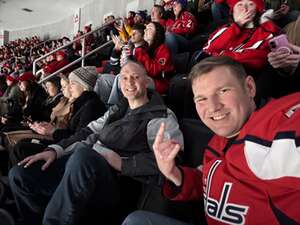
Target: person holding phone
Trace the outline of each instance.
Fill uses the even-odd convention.
[[[287,39],[287,35],[284,34],[277,36],[270,40],[269,43],[271,51],[267,56],[269,63],[260,74],[256,81],[257,89],[257,96],[260,98],[267,98],[272,97],[276,98],[287,95],[294,92],[300,91],[300,62],[300,46],[296,45],[294,41]]]
[[[288,42],[286,35],[281,35],[277,37],[279,38],[275,38],[269,41],[272,52],[271,51],[268,55],[268,60],[272,67],[276,69],[281,69],[290,74],[294,73],[298,66],[300,61],[300,47]],[[272,49],[272,45],[274,45],[273,47]]]
[[[287,46],[291,51],[271,51],[268,55],[268,59],[269,65],[266,69],[260,76],[256,82],[257,84],[259,95],[262,97],[279,97],[295,92],[300,91],[300,47],[290,42],[287,42]]]

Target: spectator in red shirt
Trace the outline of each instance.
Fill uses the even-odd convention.
[[[44,75],[47,75],[53,73],[63,67],[67,65],[68,63],[67,57],[65,52],[63,51],[60,51],[56,52],[56,60],[55,60],[49,64],[44,67],[43,70]]]
[[[160,23],[155,22],[151,22],[146,26],[144,38],[147,43],[148,43],[149,47],[147,50],[144,48],[137,48],[134,56],[137,61],[143,64],[148,74],[154,81],[156,90],[161,94],[165,93],[169,87],[169,83],[170,75],[175,71],[174,66],[172,62],[169,48],[164,44],[165,36],[164,30]]]
[[[189,50],[189,42],[188,40],[197,32],[198,26],[196,19],[193,15],[186,10],[187,6],[187,0],[175,0],[173,4],[173,11],[175,15],[175,21],[171,26],[167,27],[166,38],[166,44],[172,52],[172,56],[179,52],[183,52]]]
[[[172,26],[174,24],[174,20],[173,20],[170,18],[164,18],[165,12],[163,6],[159,5],[154,5],[151,10],[151,21],[154,22],[158,22],[166,29],[168,27]]]

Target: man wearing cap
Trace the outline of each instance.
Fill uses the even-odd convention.
[[[179,52],[187,51],[188,49],[189,42],[188,41],[193,35],[197,33],[198,26],[196,18],[189,12],[187,10],[187,4],[188,6],[187,0],[175,0],[173,3],[173,11],[175,15],[175,22],[170,26],[166,28],[168,32],[166,32],[166,43],[169,48],[172,52],[173,55]]]
[[[174,114],[163,104],[162,100],[158,94],[147,90],[149,80],[145,69],[138,63],[130,61],[122,67],[120,74],[121,89],[125,98],[116,105],[112,107],[99,119],[90,123],[86,128],[82,129],[69,138],[62,141],[56,145],[52,145],[42,153],[26,158],[10,171],[9,176],[10,184],[19,210],[26,224],[34,225],[39,224],[43,221],[43,225],[55,225],[62,224],[69,225],[78,224],[81,217],[91,210],[90,205],[96,210],[99,223],[109,224],[116,215],[112,215],[119,203],[120,189],[118,176],[126,176],[146,184],[159,185],[160,178],[152,149],[152,145],[157,131],[161,122],[166,123],[166,136],[182,144],[183,139]]]

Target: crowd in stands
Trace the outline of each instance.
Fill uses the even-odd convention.
[[[67,37],[43,42],[37,37],[16,40],[0,47],[0,170],[3,176],[0,180],[0,191],[7,195],[0,195],[0,215],[9,219],[8,210],[20,225],[99,224],[147,225],[172,224],[184,225],[189,224],[283,224],[287,221],[291,224],[300,224],[300,215],[297,204],[300,188],[297,156],[295,148],[299,148],[299,104],[300,78],[300,1],[228,0],[163,0],[153,6],[150,12],[146,10],[131,11],[124,17],[109,15],[104,20],[104,28],[99,35],[91,33],[84,37],[84,55],[104,43],[110,44],[85,60],[87,66],[81,67],[77,64],[52,77],[52,74],[80,57],[83,53],[81,36],[91,32],[92,24],[85,26],[74,36],[72,45]],[[37,72],[33,75],[32,66],[34,60],[58,48],[62,48],[37,63]],[[280,147],[277,140],[288,141],[296,139],[294,144],[281,144],[286,153],[277,153]],[[197,206],[193,203],[180,204],[166,199],[185,201],[196,201]],[[290,154],[294,159],[288,158],[285,154]],[[190,146],[192,142],[200,146]]]

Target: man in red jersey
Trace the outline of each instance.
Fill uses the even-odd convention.
[[[256,90],[253,78],[247,75],[242,66],[228,57],[210,57],[200,62],[191,70],[190,77],[197,111],[200,118],[215,134],[204,151],[204,160],[198,168],[191,168],[176,165],[174,160],[181,146],[172,140],[163,139],[165,125],[162,124],[156,138],[153,147],[160,171],[165,175],[164,195],[173,200],[203,200],[207,224],[212,225],[234,224],[263,225],[296,224],[300,224],[300,210],[297,203],[300,197],[299,146],[300,92],[276,100],[272,100],[263,106],[256,107],[254,100]],[[183,225],[187,223],[170,218],[142,211],[137,211],[129,216],[122,225],[158,225],[162,224]]]

